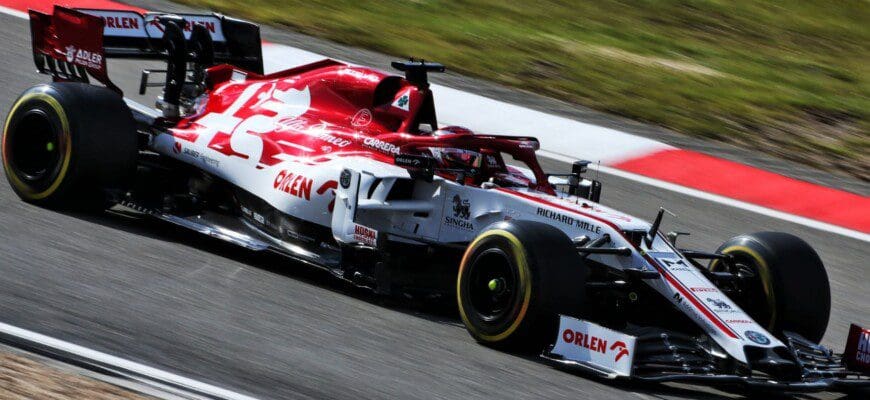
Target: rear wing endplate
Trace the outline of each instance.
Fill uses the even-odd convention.
[[[259,28],[255,24],[218,14],[191,14],[141,13],[134,11],[77,9],[55,6],[52,15],[29,10],[34,58],[38,72],[52,75],[55,80],[88,82],[88,75],[120,93],[119,89],[109,80],[106,68],[106,58],[120,58],[167,61],[167,90],[171,79],[183,81],[187,63],[193,63],[203,67],[226,63],[261,75],[263,71],[262,53]]]

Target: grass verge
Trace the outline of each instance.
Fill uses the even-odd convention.
[[[0,352],[0,399],[34,399],[55,400],[80,399],[103,400],[115,399],[144,400],[152,398],[138,395],[112,385],[74,374],[63,372],[40,363],[26,357]]]
[[[517,1],[485,0],[443,1],[429,0],[179,0],[183,2],[270,24],[287,26],[305,33],[402,57],[410,55],[441,61],[453,70],[666,127],[690,135],[723,141],[834,171],[842,171],[870,182],[870,4],[863,0],[780,1],[752,0],[640,0],[629,2],[605,0]]]

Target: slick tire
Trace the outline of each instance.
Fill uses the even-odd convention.
[[[803,240],[790,234],[778,232],[761,232],[736,236],[719,247],[718,252],[731,255],[739,268],[748,268],[755,277],[745,284],[743,295],[734,299],[747,313],[774,335],[782,338],[783,331],[794,332],[816,343],[820,342],[826,330],[829,319],[831,303],[829,282],[824,265],[815,250]],[[726,268],[724,263],[715,261],[709,266],[712,271],[720,271]]]
[[[529,221],[506,221],[494,224],[485,229],[467,248],[460,265],[457,282],[457,298],[460,315],[468,331],[475,340],[488,346],[513,350],[541,350],[545,340],[554,338],[557,332],[559,314],[576,315],[581,312],[585,295],[585,286],[588,270],[569,238],[559,230],[548,225]]]
[[[86,209],[101,209],[109,205],[106,194],[109,190],[122,188],[135,171],[137,153],[137,142],[135,122],[130,110],[120,95],[106,88],[80,83],[65,82],[38,85],[26,90],[13,105],[5,122],[2,140],[2,159],[6,177],[16,194],[24,201],[49,208]]]

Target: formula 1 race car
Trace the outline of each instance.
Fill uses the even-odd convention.
[[[601,182],[583,177],[589,163],[578,160],[568,174],[545,174],[534,155],[540,144],[534,137],[496,136],[438,124],[428,74],[445,71],[443,65],[412,60],[392,63],[405,77],[327,59],[264,76],[258,26],[225,16],[56,8],[52,15],[30,11],[36,69],[53,77],[53,82],[29,88],[13,104],[3,131],[3,166],[12,188],[25,201],[45,207],[127,207],[177,225],[257,251],[272,251],[327,270],[341,279],[385,295],[456,298],[461,319],[474,340],[496,348],[535,349],[554,364],[611,378],[746,386],[780,391],[865,390],[870,382],[870,330],[854,327],[845,356],[818,345],[826,330],[830,311],[830,289],[824,266],[815,251],[803,240],[786,233],[765,232],[736,236],[711,253],[678,248],[676,233],[659,233],[663,210],[650,223],[600,204]],[[165,61],[165,71],[143,70],[140,92],[157,85],[163,88],[154,109],[126,99],[107,76],[108,57]],[[159,85],[148,80],[161,72],[166,78]]]

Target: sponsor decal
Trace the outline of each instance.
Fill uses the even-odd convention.
[[[445,219],[445,225],[464,230],[471,231],[475,229],[472,223],[466,220],[462,220],[454,217],[447,216]]]
[[[633,354],[636,339],[632,336],[600,326],[590,322],[569,317],[561,316],[558,337],[551,353],[560,355],[567,360],[590,363],[625,376],[630,375]]]
[[[462,199],[458,194],[453,196],[452,200],[453,206],[452,205],[453,216],[445,216],[445,225],[464,230],[474,230],[473,224],[468,220],[470,217],[470,203],[468,199]]]
[[[467,219],[470,217],[470,203],[468,199],[463,199],[458,195],[454,195],[453,200],[453,209],[454,217],[468,220]]]
[[[715,299],[707,297],[706,301],[712,304],[720,310],[728,310],[732,309],[732,307],[724,301],[720,299]]]
[[[763,334],[756,331],[744,331],[744,335],[751,341],[758,344],[763,345],[767,345],[771,343],[769,338]]]
[[[306,113],[310,107],[311,95],[307,86],[300,90],[292,88],[283,91],[277,87],[286,81],[280,82],[257,82],[246,86],[244,91],[221,111],[208,113],[195,120],[195,126],[188,131],[197,134],[195,142],[198,146],[207,146],[229,157],[237,157],[243,159],[246,164],[253,168],[261,164],[272,165],[273,156],[263,151],[272,147],[265,143],[264,137],[275,131],[277,121],[289,121]],[[237,112],[243,108],[252,112],[236,116]],[[230,135],[229,139],[212,140],[218,136]],[[175,130],[176,137],[183,130]],[[265,115],[264,111],[269,111],[270,116]]]
[[[338,147],[343,148],[351,144],[351,140],[336,137],[328,133],[322,132],[317,134],[316,138],[330,144]]]
[[[545,217],[565,224],[572,225],[574,224],[574,218],[568,216],[557,212],[539,207],[537,210],[537,214]]]
[[[608,341],[605,339],[590,335],[586,335],[582,332],[565,329],[562,334],[562,337],[565,342],[574,344],[581,347],[604,354],[609,350],[614,354],[614,361],[618,362],[623,357],[629,355],[629,351],[626,347],[625,343],[621,341],[617,341],[608,347]]]
[[[181,15],[184,19],[184,25],[182,28],[185,38],[189,39],[194,25],[199,25],[205,27],[214,40],[219,41],[225,41],[219,19],[213,16],[195,15]],[[163,36],[164,26],[159,21],[156,15],[147,15],[146,29],[150,37],[159,38]]]
[[[182,150],[182,144],[179,142],[175,142],[173,145],[172,149],[175,154],[179,154]]]
[[[265,217],[262,215],[258,213],[254,212],[253,215],[253,219],[257,222],[262,225],[265,225]]]
[[[498,160],[495,156],[491,155],[487,155],[486,157],[486,161],[487,165],[491,168],[496,168],[500,167]]]
[[[565,329],[562,333],[562,339],[566,342],[594,351],[604,354],[607,350],[607,340],[602,339],[591,335],[584,335],[584,333],[570,329]]]
[[[669,271],[689,272],[693,270],[693,268],[685,264],[682,259],[672,258],[657,258],[658,261],[666,267]]]
[[[129,11],[103,10],[79,10],[85,13],[99,17],[104,23],[104,36],[134,37],[147,37],[145,29],[145,22],[142,16],[137,13]]]
[[[341,171],[339,182],[340,180],[341,187],[347,189],[351,184],[352,172],[351,174],[350,170],[345,169]]]
[[[329,180],[320,186],[315,192],[319,195],[324,195],[328,191],[330,191],[332,195],[332,198],[327,208],[330,213],[332,213],[334,209],[335,201],[335,190],[338,186],[338,182],[334,180]]]
[[[399,147],[391,143],[386,142],[378,139],[369,137],[364,140],[363,144],[368,147],[373,148],[380,151],[391,154],[398,155],[400,151]]]
[[[730,319],[726,320],[726,323],[731,324],[752,324],[753,322],[752,320],[744,319]]]
[[[371,111],[366,108],[364,108],[357,111],[351,120],[351,124],[356,127],[363,127],[367,126],[372,122],[373,118]]]
[[[281,232],[287,237],[295,240],[301,242],[307,243],[311,243],[315,242],[315,238],[305,235],[301,234],[294,229],[290,228],[282,227]]]
[[[198,151],[187,148],[182,149],[182,154],[201,160],[205,164],[213,167],[217,167],[221,164],[219,160],[206,156]],[[179,142],[176,142],[177,147],[180,148],[181,146]]]
[[[282,170],[276,177],[274,181],[273,186],[275,189],[306,200],[310,200],[312,186],[313,184],[313,180],[304,176],[290,172],[286,170]]]
[[[358,224],[354,224],[354,230],[353,237],[356,241],[369,246],[376,247],[377,241],[378,232],[371,228]]]
[[[409,155],[399,155],[394,159],[397,165],[405,166],[411,168],[420,168],[423,164],[423,160],[418,157],[416,157]]]
[[[119,29],[127,29],[136,30],[140,29],[140,22],[139,18],[135,18],[120,16],[106,15],[108,16],[101,16],[101,18],[104,22],[106,28]]]
[[[394,160],[396,165],[401,167],[425,170],[430,170],[434,168],[434,159],[428,156],[407,154],[401,154],[395,156]]]
[[[409,106],[411,89],[409,88],[399,96],[392,104],[393,107],[406,111],[409,111]]]
[[[92,52],[84,49],[78,48],[72,45],[65,46],[65,57],[67,62],[70,63],[75,64],[94,69],[102,69],[103,55],[97,52]]]
[[[347,75],[360,80],[368,80],[372,82],[379,82],[381,77],[376,74],[368,74],[362,71],[356,69],[350,68],[343,68],[337,72],[342,75]]]
[[[866,329],[854,324],[851,324],[846,346],[844,353],[844,360],[849,369],[856,371],[870,372],[870,329]]]
[[[673,298],[677,304],[682,304],[683,300],[682,296],[677,292],[676,294],[675,292]]]
[[[617,363],[622,357],[631,355],[625,343],[621,341],[616,341],[610,346],[609,351],[615,351],[616,353],[614,360]]]
[[[303,131],[307,128],[306,121],[303,119],[298,118],[298,115],[293,117],[283,118],[279,120],[275,123],[275,131],[280,132],[288,131],[292,130],[297,131]]]
[[[689,289],[693,292],[719,292],[718,288],[712,287],[692,287]]]
[[[537,215],[562,223],[568,225],[575,226],[583,230],[596,234],[601,234],[601,227],[580,219],[575,218],[549,209],[538,207],[537,210]]]
[[[531,149],[536,150],[539,146],[537,142],[531,141],[521,141],[518,145],[519,148],[524,149]]]

